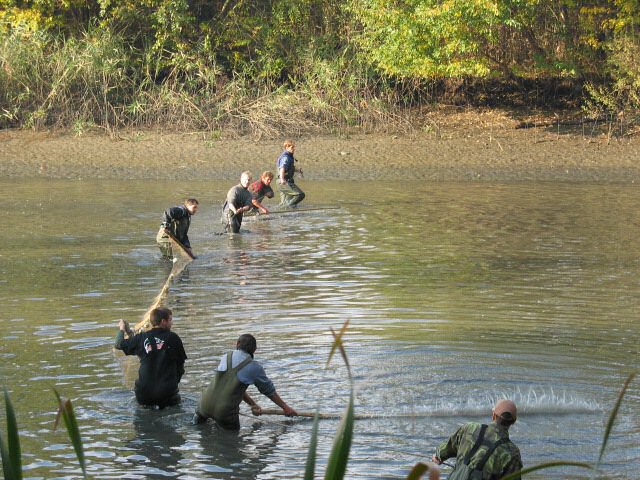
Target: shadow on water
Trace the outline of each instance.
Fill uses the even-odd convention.
[[[285,423],[256,418],[244,421],[240,431],[225,431],[211,422],[197,426],[190,424],[198,401],[191,395],[183,396],[182,404],[159,410],[139,407],[130,391],[116,390],[91,397],[98,407],[95,411],[83,409],[81,423],[92,422],[116,435],[115,424],[120,430],[122,444],[115,453],[115,458],[107,445],[90,441],[91,434],[84,434],[87,457],[93,459],[89,467],[89,472],[98,475],[105,470],[98,459],[111,458],[126,473],[120,478],[201,478],[240,479],[255,478],[268,466],[270,457],[277,448],[279,437],[285,434],[289,426]]]

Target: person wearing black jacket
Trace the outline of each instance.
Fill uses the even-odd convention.
[[[138,403],[144,406],[155,406],[162,408],[180,403],[180,398],[178,385],[184,373],[184,364],[187,357],[180,337],[171,331],[172,323],[172,311],[167,308],[155,308],[150,314],[151,330],[136,335],[126,339],[124,337],[129,328],[127,324],[122,318],[119,322],[119,330],[116,336],[115,348],[121,350],[127,355],[137,355],[140,359],[140,366],[134,390]]]
[[[163,258],[169,259],[173,259],[173,254],[170,241],[167,232],[173,235],[185,248],[192,256],[193,254],[188,236],[188,232],[191,220],[191,216],[196,214],[199,204],[198,200],[194,198],[189,198],[185,200],[183,205],[169,208],[165,210],[160,228],[156,240],[161,251]]]

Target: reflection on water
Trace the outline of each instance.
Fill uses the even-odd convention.
[[[310,420],[243,417],[239,434],[188,425],[199,394],[209,381],[220,354],[233,347],[239,333],[252,332],[258,339],[257,354],[284,399],[299,411],[341,412],[348,398],[346,373],[338,360],[325,369],[331,338],[329,327],[337,328],[350,319],[346,345],[356,382],[356,412],[371,417],[357,421],[348,478],[404,478],[413,464],[430,456],[435,446],[465,420],[489,420],[490,406],[502,395],[517,401],[522,416],[511,431],[527,465],[553,460],[595,461],[608,413],[627,374],[638,366],[640,270],[639,193],[635,186],[571,184],[424,184],[305,182],[309,205],[341,205],[340,210],[299,212],[245,222],[242,235],[219,236],[219,204],[230,185],[205,183],[103,182],[27,180],[2,186],[0,198],[11,217],[2,230],[0,298],[3,309],[0,372],[16,406],[29,478],[78,477],[74,454],[63,433],[48,433],[55,414],[52,386],[74,400],[93,478],[301,478],[311,427]],[[181,388],[184,405],[158,412],[137,408],[131,388],[137,369],[135,359],[115,355],[111,347],[119,317],[137,323],[171,270],[153,244],[162,210],[187,195],[199,197],[202,209],[193,220],[190,235],[197,258],[174,282],[167,301],[189,357]],[[608,446],[604,468],[615,478],[634,478],[640,456],[640,394],[636,381],[625,399]],[[327,419],[320,424],[319,469],[325,463],[338,422]],[[578,470],[556,471],[563,478],[581,478]]]

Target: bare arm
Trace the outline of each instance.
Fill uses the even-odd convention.
[[[280,397],[277,392],[274,392],[273,394],[269,396],[270,399],[283,410],[286,416],[297,416],[297,412],[286,404]]]
[[[264,214],[268,214],[269,213],[268,209],[261,204],[257,199],[253,199],[252,202],[253,205],[258,209],[260,213]]]
[[[261,415],[262,411],[260,406],[255,402],[249,394],[245,391],[243,395],[243,401],[248,404],[251,408],[253,414],[257,416]]]

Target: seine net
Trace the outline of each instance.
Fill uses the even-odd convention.
[[[173,267],[159,293],[145,313],[141,321],[136,324],[132,329],[132,333],[135,334],[151,329],[150,318],[150,314],[152,310],[163,305],[168,295],[170,286],[174,278],[178,276],[194,258],[185,248],[181,243],[171,236],[169,238],[171,244],[173,256]]]

